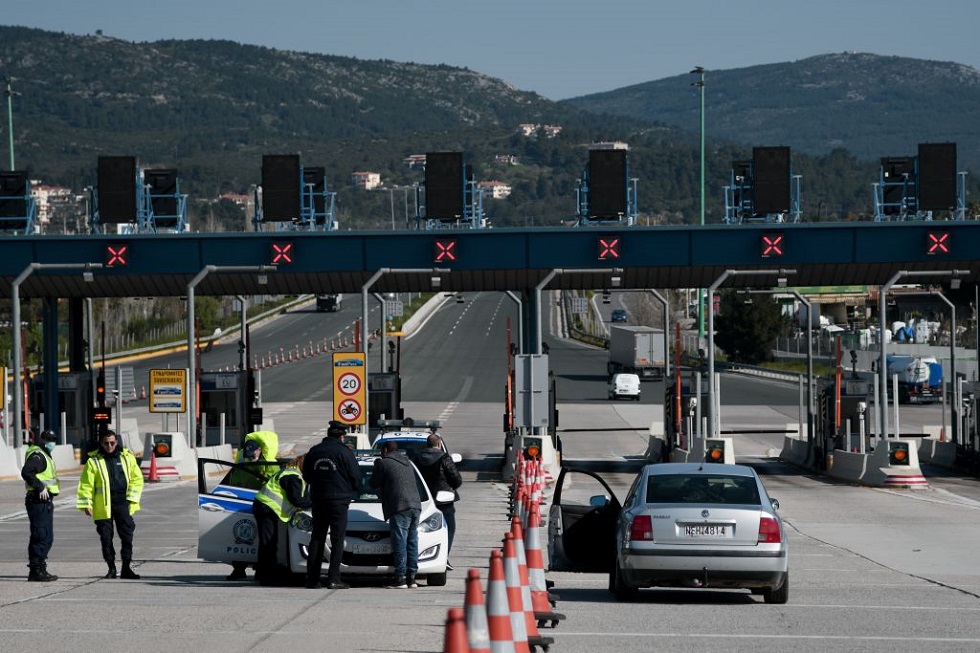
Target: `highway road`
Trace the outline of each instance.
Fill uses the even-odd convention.
[[[407,415],[443,418],[445,437],[466,459],[453,571],[446,587],[407,591],[383,590],[375,583],[355,583],[353,590],[312,592],[297,588],[261,588],[222,580],[229,568],[196,560],[196,491],[193,482],[149,485],[138,521],[136,551],[141,581],[104,581],[95,528],[73,508],[74,479],[69,478],[56,515],[56,541],[49,568],[63,579],[53,584],[25,583],[27,526],[21,508],[22,486],[18,481],[0,481],[0,632],[5,650],[169,650],[256,651],[317,648],[333,651],[440,651],[446,608],[463,606],[465,568],[479,568],[486,578],[488,556],[506,531],[506,486],[497,476],[503,446],[501,394],[506,364],[506,316],[516,317],[516,305],[503,295],[484,293],[445,304],[418,334],[403,341],[402,358]],[[980,649],[980,566],[973,549],[980,536],[980,496],[975,479],[929,469],[931,489],[920,491],[883,490],[848,485],[774,461],[768,453],[781,442],[778,436],[739,436],[737,451],[760,471],[789,528],[792,584],[787,606],[769,606],[745,593],[702,590],[647,591],[633,604],[614,603],[602,575],[550,573],[565,621],[545,634],[555,639],[551,652],[608,651],[975,651]],[[545,329],[558,382],[560,429],[568,460],[635,460],[647,448],[649,423],[657,417],[659,383],[643,383],[643,402],[614,402],[605,399],[605,352],[557,338]],[[330,408],[323,355],[263,370],[265,411],[275,419],[286,449],[302,452],[322,437]],[[796,421],[799,389],[770,381],[726,377],[722,385],[722,415],[735,420]],[[361,314],[356,301],[345,300],[344,312],[324,315],[301,309],[253,331],[253,352],[334,334]],[[234,345],[220,345],[206,355],[205,361],[238,361]],[[620,498],[632,475],[607,474]],[[146,412],[137,401],[123,413]],[[186,356],[174,356],[174,366],[184,367]]]

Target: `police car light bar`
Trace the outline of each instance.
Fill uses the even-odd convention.
[[[426,429],[437,430],[441,425],[441,420],[410,420],[408,424],[404,423],[407,420],[384,419],[378,421],[378,426],[383,429],[404,427],[411,428]]]

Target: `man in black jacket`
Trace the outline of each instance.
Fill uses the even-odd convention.
[[[448,533],[447,556],[452,547],[456,527],[454,502],[460,498],[456,490],[462,485],[462,479],[450,455],[443,450],[441,438],[436,434],[431,434],[427,439],[427,447],[418,455],[416,463],[438,508],[444,515]],[[439,491],[452,492],[453,500],[449,502],[439,502],[436,497]],[[447,568],[451,570],[452,566],[447,561]]]
[[[371,488],[380,488],[383,516],[389,523],[395,572],[395,581],[391,588],[416,588],[415,578],[418,568],[418,529],[421,510],[421,502],[415,468],[403,451],[399,451],[397,442],[387,440],[382,447],[382,457],[375,460],[373,474],[370,481]]]
[[[307,566],[306,587],[312,590],[321,587],[319,581],[325,541],[328,528],[330,532],[331,551],[326,586],[330,589],[346,589],[350,586],[341,580],[340,571],[350,503],[358,491],[361,473],[353,452],[343,443],[342,439],[348,428],[340,422],[330,420],[327,436],[307,453],[302,470],[303,477],[310,486],[313,522]]]

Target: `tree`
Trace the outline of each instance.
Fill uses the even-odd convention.
[[[714,338],[716,345],[724,351],[731,360],[748,364],[756,364],[772,359],[771,351],[775,339],[789,330],[790,318],[782,314],[780,304],[770,295],[761,294],[749,295],[728,291],[721,294],[720,314],[715,320],[716,332]]]

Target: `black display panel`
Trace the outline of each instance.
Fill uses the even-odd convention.
[[[28,171],[2,171],[0,175],[0,218],[12,218],[23,217],[26,224],[27,210],[28,182]],[[5,229],[22,228],[21,224],[14,225],[9,221],[5,221],[0,227]]]
[[[589,183],[589,217],[600,219],[614,219],[625,218],[627,211],[627,154],[625,150],[590,150],[588,175]]]
[[[753,174],[754,212],[759,215],[789,213],[791,203],[790,192],[790,148],[783,146],[777,147],[759,147],[753,148]]]
[[[104,224],[131,223],[136,221],[137,215],[136,158],[131,156],[99,156],[98,161],[98,203],[99,221]]]
[[[425,197],[426,219],[453,221],[463,218],[464,210],[464,170],[462,152],[430,152],[426,154],[425,179]]]
[[[263,155],[262,164],[262,206],[263,220],[276,222],[298,220],[301,213],[301,176],[299,155]]]
[[[178,212],[178,171],[174,169],[148,169],[143,171],[144,184],[150,193],[152,210],[156,217],[162,216],[171,217],[176,216]]]
[[[918,209],[923,211],[940,210],[954,210],[957,204],[956,185],[956,143],[919,143],[918,148]]]

